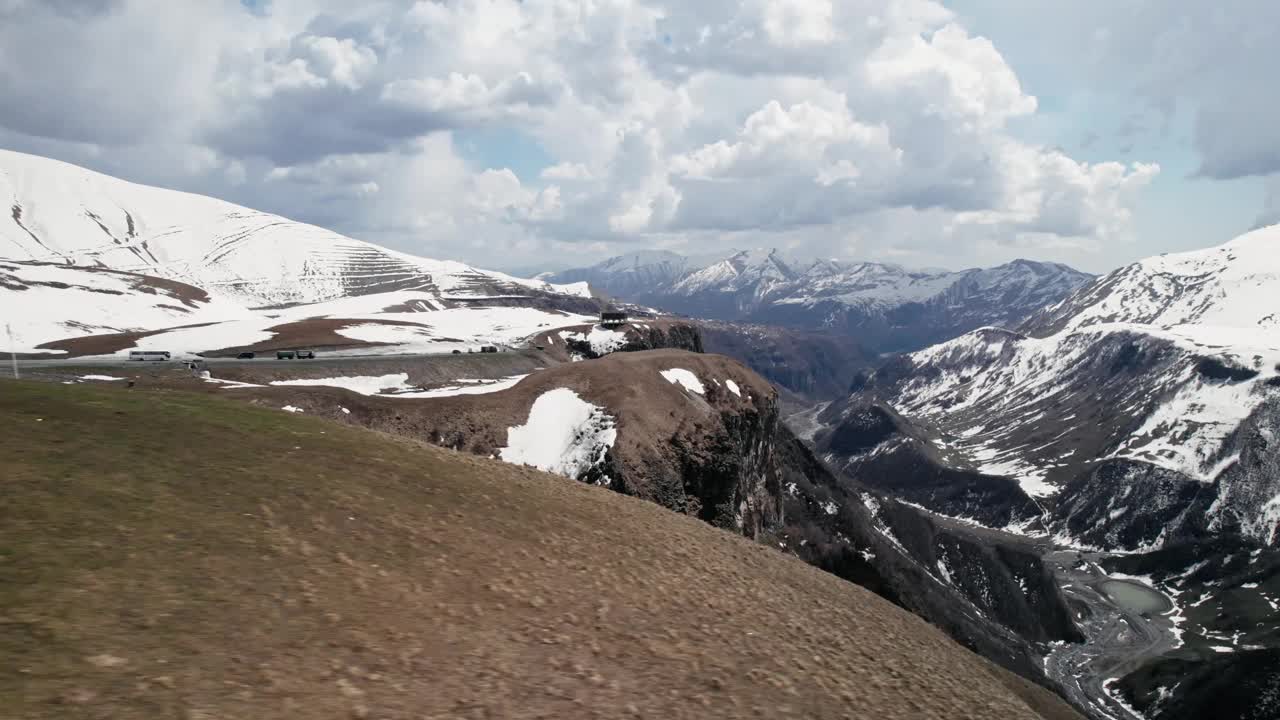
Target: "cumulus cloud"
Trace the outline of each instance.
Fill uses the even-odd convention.
[[[987,261],[1001,247],[1087,250],[1128,237],[1135,194],[1159,171],[1154,164],[1087,163],[1019,138],[1010,125],[1039,107],[997,48],[935,0],[451,0],[382,0],[356,5],[335,0],[274,0],[253,13],[237,0],[188,4],[143,0],[40,3],[0,0],[1,141],[123,175],[221,196],[422,254],[516,263],[644,243],[691,251],[739,240],[862,257],[907,252],[955,264]],[[454,134],[480,129],[533,139],[540,166],[529,167],[529,149],[513,146],[479,154],[458,151]]]

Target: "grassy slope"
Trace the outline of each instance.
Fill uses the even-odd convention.
[[[121,388],[3,382],[0,390],[0,718],[120,718],[743,717],[1013,718],[1034,716],[1010,689],[1015,682],[920,621],[862,590],[777,553],[643,502],[545,475],[318,420],[208,396]],[[1032,688],[1020,689],[1030,702],[1062,711]]]

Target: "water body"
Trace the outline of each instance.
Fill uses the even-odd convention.
[[[1139,613],[1159,613],[1172,609],[1169,599],[1162,594],[1142,584],[1124,580],[1107,580],[1100,585],[1103,592],[1117,604],[1127,610]]]

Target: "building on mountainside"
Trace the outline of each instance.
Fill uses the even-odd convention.
[[[626,323],[628,319],[627,313],[617,310],[606,310],[601,312],[600,326],[609,327],[617,327]]]

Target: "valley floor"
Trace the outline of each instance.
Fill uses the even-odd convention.
[[[1148,662],[1180,646],[1179,631],[1171,617],[1177,607],[1157,590],[1142,590],[1146,585],[1136,584],[1134,590],[1156,595],[1156,604],[1163,604],[1164,608],[1139,610],[1136,606],[1125,607],[1124,600],[1108,595],[1106,583],[1130,582],[1109,577],[1097,563],[1103,556],[1095,553],[1087,554],[1062,549],[1046,557],[1046,561],[1055,573],[1065,594],[1077,614],[1077,623],[1088,638],[1084,644],[1058,644],[1045,659],[1046,674],[1064,690],[1070,700],[1100,717],[1128,720],[1143,717],[1111,689],[1110,685]]]
[[[1046,538],[1018,535],[963,522],[919,508],[941,525],[978,536],[985,536],[994,543],[1020,545],[1036,549],[1054,575],[1074,614],[1074,620],[1085,636],[1085,643],[1054,643],[1044,659],[1045,674],[1073,704],[1088,711],[1097,720],[1141,720],[1143,716],[1128,704],[1112,686],[1116,681],[1150,661],[1182,645],[1180,624],[1185,621],[1177,604],[1163,593],[1138,580],[1124,575],[1108,574],[1101,564],[1107,557],[1106,553],[1086,552],[1055,546]],[[1161,608],[1142,610],[1127,606],[1107,592],[1106,583],[1129,583],[1134,592],[1152,595]]]

